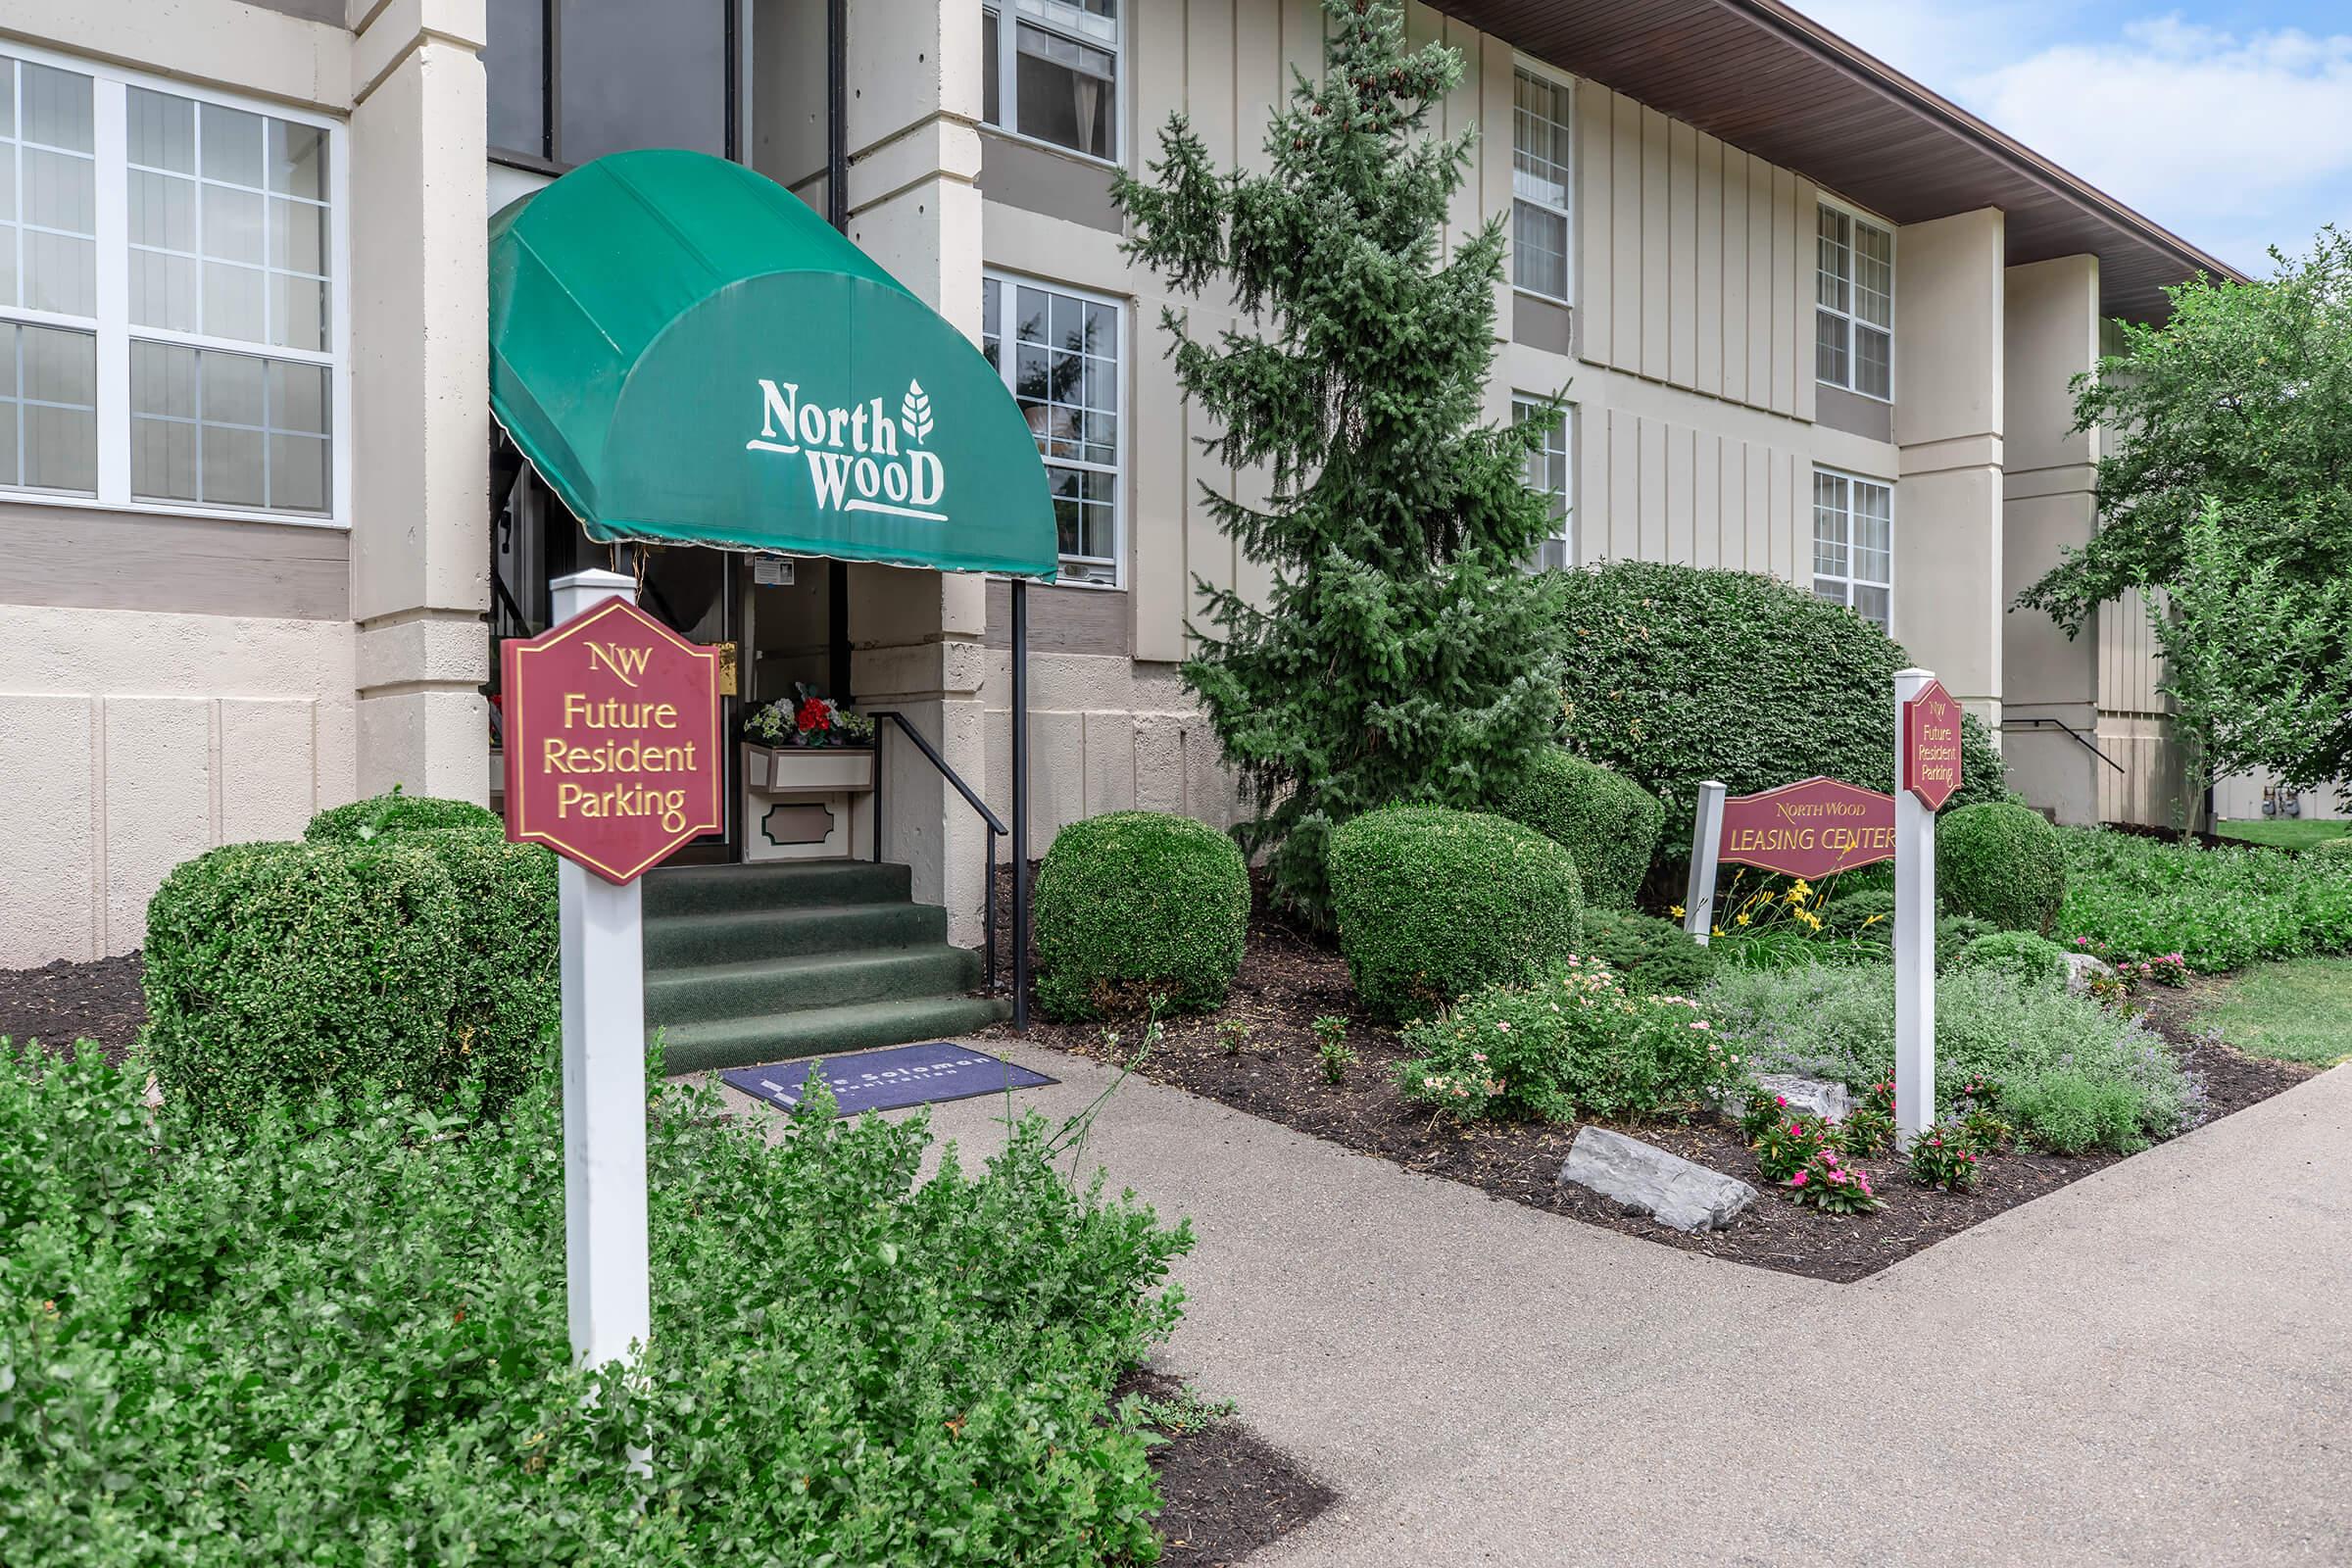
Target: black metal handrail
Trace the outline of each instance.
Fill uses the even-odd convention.
[[[876,721],[873,802],[872,861],[881,862],[885,770],[881,742],[883,720],[895,724],[982,819],[986,832],[985,931],[986,987],[993,993],[997,986],[996,893],[997,840],[1009,830],[920,732],[897,710],[867,710],[864,715]]]

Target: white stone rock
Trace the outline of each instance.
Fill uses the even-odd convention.
[[[1581,1186],[1618,1202],[1629,1211],[1646,1214],[1673,1229],[1689,1232],[1722,1229],[1756,1200],[1756,1190],[1745,1183],[1625,1135],[1588,1125],[1579,1130],[1557,1179],[1561,1183]]]
[[[1844,1084],[1796,1074],[1763,1074],[1757,1080],[1760,1092],[1768,1099],[1777,1097],[1786,1101],[1788,1109],[1794,1114],[1810,1115],[1826,1123],[1841,1122],[1853,1109],[1852,1095]],[[1745,1113],[1746,1100],[1742,1097],[1729,1097],[1722,1105],[1726,1117],[1736,1120]]]
[[[2094,981],[2114,978],[2115,971],[2111,965],[2088,953],[2071,952],[2066,955],[2068,967],[2067,990],[2072,995],[2090,995]]]

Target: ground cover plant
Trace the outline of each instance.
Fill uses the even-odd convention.
[[[928,1135],[922,1120],[836,1122],[820,1086],[774,1144],[696,1092],[659,1092],[649,1126],[655,1337],[639,1380],[571,1372],[565,1318],[562,1119],[545,1075],[496,1117],[366,1094],[341,1106],[264,1110],[237,1135],[143,1107],[140,1072],[0,1050],[0,1540],[11,1564],[1122,1564],[1157,1556],[1142,1402],[1112,1403],[1113,1384],[1177,1318],[1165,1269],[1190,1241],[1129,1200],[1072,1189],[1052,1169],[1053,1134],[1033,1117],[984,1169],[916,1177]]]
[[[1949,962],[1955,967],[1998,970],[2025,986],[2057,987],[2065,985],[2069,972],[2068,952],[2063,946],[2028,931],[2004,930],[1980,937],[1966,945]]]
[[[2201,1086],[2187,1076],[2165,1041],[2137,1019],[2054,988],[2022,984],[1995,969],[1961,967],[1942,973],[1936,987],[1936,1094],[1939,1112],[1970,1099],[1989,1100],[2024,1135],[2067,1153],[2094,1147],[2124,1153],[2185,1130],[2204,1114]],[[1812,966],[1724,970],[1700,999],[1721,1039],[1760,1071],[1793,1071],[1829,1077],[1861,1092],[1892,1076],[1894,1063],[1894,977],[1890,966]],[[2089,1140],[2083,1143],[2084,1105],[2095,1101]]]
[[[2200,974],[2234,969],[2259,960],[2352,950],[2352,857],[2314,853],[2292,854],[2255,847],[2203,849],[2107,829],[2059,829],[2068,859],[2068,890],[2055,932],[2067,944],[2083,937],[2124,958],[2151,959],[2174,954]]]
[[[1355,817],[1332,836],[1329,874],[1340,943],[1363,1004],[1385,1022],[1428,1015],[1483,985],[1522,981],[1580,945],[1582,897],[1579,873],[1569,854],[1552,840],[1501,817],[1434,808],[1396,807]]]
[[[1167,1011],[1199,1011],[1221,1004],[1242,956],[1250,898],[1247,865],[1232,839],[1197,819],[1148,811],[1120,811],[1089,818],[1063,827],[1039,868],[1035,885],[1037,1001],[1048,1016],[1065,1020],[1095,1019],[1138,1009],[1154,997]]]

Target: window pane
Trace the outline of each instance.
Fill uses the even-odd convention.
[[[198,416],[197,373],[198,350],[134,340],[130,347],[131,404],[133,415],[153,415],[192,420]]]
[[[263,184],[265,120],[260,116],[208,103],[201,106],[201,165],[204,177],[258,188]]]
[[[95,162],[91,158],[28,147],[22,148],[22,216],[25,222],[85,235],[94,233],[95,200]]]
[[[198,264],[190,258],[165,255],[149,251],[133,251],[129,258],[130,311],[133,323],[193,332],[200,329],[198,303]]]
[[[192,253],[197,250],[197,186],[193,180],[134,170],[127,174],[128,238],[133,245],[152,246]]]
[[[127,90],[127,150],[130,163],[186,174],[195,173],[195,106],[191,100],[176,96],[134,87]]]
[[[264,331],[264,272],[255,269],[207,262],[202,270],[204,330],[212,335],[260,341]]]
[[[95,311],[94,242],[87,239],[26,230],[23,235],[24,262],[23,302],[26,307],[76,316],[92,316]]]
[[[1857,222],[1854,226],[1854,314],[1863,320],[1883,328],[1891,324],[1892,240],[1889,231]]]
[[[273,272],[270,278],[270,341],[277,346],[319,352],[328,346],[327,313],[329,285],[324,282]]]
[[[1568,284],[1568,221],[1565,215],[1540,208],[1522,200],[1514,205],[1513,281],[1516,286],[1554,298],[1566,299]]]
[[[1568,94],[1565,89],[1520,72],[1515,80],[1514,146],[1514,193],[1521,198],[1556,209],[1568,206],[1570,175]]]
[[[1885,330],[1857,324],[1853,329],[1854,355],[1854,389],[1882,399],[1891,399],[1890,368],[1890,336]]]
[[[86,154],[93,153],[93,83],[91,77],[23,61],[20,135],[26,141]]]
[[[132,486],[134,495],[145,499],[198,501],[198,426],[194,423],[136,417],[131,422]]]
[[[1017,25],[1016,99],[1019,131],[1089,155],[1111,157],[1116,55],[1024,24]]]
[[[1817,310],[1816,375],[1818,381],[1841,387],[1849,383],[1848,336],[1851,324],[1847,318],[1825,310]]]
[[[269,263],[273,267],[303,273],[323,275],[326,270],[326,208],[309,203],[272,198],[269,208]]]
[[[324,513],[328,507],[327,442],[323,438],[273,433],[269,436],[269,503],[271,509]]]
[[[326,133],[317,127],[273,119],[269,123],[269,148],[268,188],[273,192],[322,201],[329,196],[325,155]]]
[[[265,361],[247,355],[208,352],[201,355],[201,416],[207,422],[259,426],[265,421]]]
[[[1889,591],[1886,588],[1858,584],[1854,587],[1852,606],[1856,612],[1884,627],[1889,625]]]
[[[201,431],[200,500],[212,505],[262,507],[266,500],[265,442],[261,431],[205,424]]]
[[[983,32],[982,68],[983,79],[983,123],[1002,124],[1001,90],[1000,20],[996,10],[988,9],[983,12],[982,25]]]
[[[24,414],[25,483],[31,486],[89,494],[95,492],[95,415],[92,409],[66,409],[26,404]]]
[[[1818,209],[1817,229],[1817,304],[1838,311],[1849,310],[1850,256],[1846,242],[1848,220],[1844,216],[1825,206]]]
[[[202,205],[202,251],[211,259],[260,264],[265,256],[263,198],[257,193],[214,185],[204,191]]]
[[[576,165],[612,152],[646,147],[674,147],[726,155],[726,0],[695,0],[649,8],[642,0],[564,0],[557,39],[556,158]]]
[[[1842,581],[1816,578],[1813,587],[1813,591],[1816,598],[1838,604],[1845,604],[1847,595],[1846,586]]]
[[[545,0],[487,0],[487,43],[482,55],[488,99],[487,139],[491,147],[545,157]]]
[[[5,448],[0,450],[0,482],[88,494],[95,492],[95,338],[88,333],[26,325],[0,324],[0,423],[8,427]]]
[[[324,368],[272,361],[269,366],[269,423],[275,430],[323,434],[327,431],[327,373]]]

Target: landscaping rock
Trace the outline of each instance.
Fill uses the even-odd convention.
[[[1785,1100],[1790,1113],[1810,1115],[1826,1123],[1836,1123],[1843,1120],[1854,1107],[1851,1093],[1844,1084],[1801,1075],[1800,1074],[1761,1074],[1758,1080],[1760,1092],[1768,1098],[1777,1097]],[[1725,1101],[1722,1109],[1727,1117],[1736,1120],[1745,1113],[1746,1102],[1743,1097],[1730,1097]]]
[[[1591,1126],[1580,1129],[1556,1180],[1583,1187],[1617,1201],[1629,1211],[1647,1214],[1660,1223],[1685,1233],[1724,1229],[1757,1198],[1756,1190],[1745,1183],[1625,1135]]]
[[[2066,955],[2068,967],[2067,990],[2071,995],[2089,995],[2095,981],[2113,979],[2115,971],[2111,965],[2088,953],[2071,952]]]

